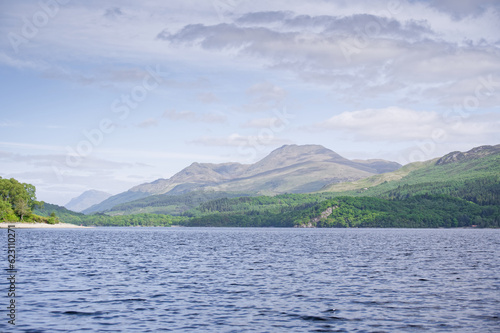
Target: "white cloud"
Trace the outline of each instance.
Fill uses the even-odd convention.
[[[431,139],[435,136],[439,136],[439,140],[451,141],[484,140],[490,140],[495,137],[500,138],[498,131],[500,123],[500,115],[494,113],[479,115],[471,115],[464,118],[459,118],[457,113],[442,114],[432,111],[418,111],[396,107],[391,107],[382,109],[372,109],[344,112],[315,125],[311,130],[319,130],[336,131],[349,136],[356,140],[367,141],[374,141],[399,142],[404,141],[427,140]]]

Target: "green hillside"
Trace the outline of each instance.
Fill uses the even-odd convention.
[[[34,211],[41,216],[49,216],[53,213],[62,222],[86,226],[170,226],[174,223],[178,223],[185,218],[173,217],[168,215],[158,214],[142,214],[119,216],[110,216],[103,214],[86,215],[68,210],[65,208],[57,205],[49,204],[44,204],[43,208],[38,208]]]
[[[412,163],[394,172],[374,176],[355,182],[334,185],[324,188],[323,193],[329,188],[333,192],[339,192],[354,196],[372,196],[391,199],[406,197],[419,194],[446,194],[479,203],[499,204],[498,199],[498,186],[500,174],[500,145],[475,148],[469,151],[466,159],[449,161],[450,156],[455,156],[456,152],[448,154],[441,158],[425,162]]]
[[[395,171],[376,175],[351,182],[340,183],[330,184],[322,188],[319,192],[336,192],[357,191],[362,190],[376,186],[381,184],[385,182],[389,182],[399,180],[406,176],[413,171],[434,166],[437,159],[424,162],[416,162],[408,164]]]
[[[103,212],[110,216],[120,215],[141,214],[145,213],[156,214],[179,215],[188,210],[196,207],[205,202],[221,198],[245,197],[249,195],[244,193],[216,192],[214,191],[195,191],[184,194],[176,195],[163,194],[159,195],[155,195],[121,204],[115,206],[111,209]]]
[[[390,200],[371,197],[340,197],[319,202],[298,200],[297,205],[277,204],[262,204],[262,201],[243,208],[241,203],[231,202],[221,203],[227,206],[220,212],[202,214],[184,222],[188,226],[245,227],[386,227],[409,228],[462,227],[476,226],[481,227],[500,227],[500,206],[481,206],[462,199],[441,195],[420,195],[402,200]]]
[[[464,153],[455,152],[435,160],[410,164],[397,171],[346,184],[332,185],[330,189],[346,188],[351,191],[322,192],[308,195],[294,195],[291,201],[287,196],[248,198],[244,200],[228,199],[208,202],[187,213],[192,219],[186,223],[192,226],[285,226],[336,227],[461,227],[465,226],[500,227],[500,146],[483,146]],[[337,207],[329,212],[328,207]]]

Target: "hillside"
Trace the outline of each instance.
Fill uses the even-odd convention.
[[[183,219],[181,218],[160,214],[141,214],[121,216],[110,216],[102,214],[88,215],[71,211],[61,206],[45,203],[42,208],[38,208],[34,211],[42,217],[46,217],[55,215],[57,219],[63,222],[77,225],[90,226],[171,226],[174,222],[178,223]]]
[[[448,194],[454,191],[476,191],[478,196],[489,189],[481,185],[479,189],[474,189],[475,184],[490,183],[495,184],[500,176],[500,145],[494,146],[483,146],[474,148],[467,152],[453,152],[439,158],[424,162],[417,162],[409,164],[396,171],[380,175],[376,175],[362,180],[340,184],[331,184],[323,188],[320,192],[335,192],[358,196],[365,196],[396,197],[397,193],[412,194],[422,194],[426,193],[441,194]]]
[[[467,226],[492,227],[500,227],[500,155],[499,146],[481,146],[464,153],[454,152],[430,161],[410,164],[392,173],[374,176],[355,182],[328,186],[336,191],[304,195],[297,194],[272,197],[221,199],[205,203],[185,214],[193,218],[185,222],[190,226],[263,226],[288,227],[297,226],[320,227],[463,227]],[[342,192],[339,187],[350,190]]]
[[[462,199],[441,195],[419,195],[400,200],[390,200],[372,197],[348,197],[344,196],[322,200],[310,195],[294,195],[299,197],[291,198],[285,195],[272,198],[264,197],[219,200],[207,203],[198,208],[193,217],[182,224],[189,226],[238,227],[366,227],[415,228],[460,227],[478,226],[483,227],[500,227],[500,206],[482,206]]]
[[[84,192],[80,195],[72,199],[66,204],[63,206],[68,209],[76,212],[80,212],[88,208],[105,200],[111,196],[111,194],[101,191],[94,190],[90,190]]]
[[[327,148],[317,145],[286,145],[275,150],[263,159],[253,164],[246,165],[237,163],[212,164],[206,163],[194,163],[168,179],[159,179],[153,182],[136,186],[128,191],[111,197],[106,200],[83,211],[85,214],[108,211],[117,205],[159,194],[177,195],[196,191],[215,192],[242,193],[249,195],[274,195],[284,193],[306,193],[319,190],[327,184],[358,180],[377,174],[382,170],[395,170],[402,166],[396,163],[381,160],[373,161],[352,161],[344,158]]]
[[[364,190],[381,184],[385,182],[389,182],[399,180],[406,176],[411,172],[420,169],[435,165],[437,158],[429,161],[423,162],[416,162],[408,164],[395,171],[385,173],[368,177],[366,178],[351,182],[329,184],[323,187],[319,192],[342,192],[349,191]]]
[[[38,215],[48,217],[53,213],[63,221],[69,223],[73,223],[73,218],[78,217],[84,217],[85,215],[81,213],[70,210],[62,206],[52,204],[48,203],[44,203],[43,205],[35,208],[34,212]]]
[[[222,198],[245,197],[249,195],[242,193],[216,192],[194,191],[189,193],[174,195],[162,194],[149,196],[145,198],[132,201],[117,205],[104,213],[110,216],[146,213],[157,214],[180,215],[189,209],[193,209],[202,204],[209,201]]]

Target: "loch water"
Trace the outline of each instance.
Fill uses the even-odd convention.
[[[0,246],[4,255],[0,263],[2,271],[0,332],[380,332],[500,332],[500,230],[486,229],[311,229],[247,228],[93,228],[89,229],[16,229],[16,327],[8,323],[7,311],[9,283],[7,279],[7,230],[1,230]]]

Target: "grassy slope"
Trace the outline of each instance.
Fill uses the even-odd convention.
[[[437,159],[424,162],[417,162],[411,163],[395,171],[376,175],[366,178],[351,182],[340,183],[336,184],[330,184],[321,189],[318,193],[325,192],[338,192],[355,191],[376,186],[381,184],[385,182],[396,181],[401,179],[406,176],[413,171],[429,167],[434,165]]]
[[[215,192],[196,191],[178,195],[169,195],[163,194],[159,195],[155,195],[125,203],[120,204],[105,212],[106,214],[114,216],[118,215],[141,214],[145,213],[158,214],[179,215],[188,210],[196,207],[205,202],[221,198],[245,197],[249,194],[241,193]]]
[[[80,217],[84,216],[84,214],[76,212],[69,210],[64,207],[52,204],[44,203],[43,207],[41,208],[35,208],[34,212],[39,215],[42,216],[48,217],[53,212],[60,218],[69,217],[67,216],[76,217]]]
[[[386,197],[386,194],[403,186],[418,186],[422,187],[421,193],[425,193],[426,189],[431,194],[438,184],[443,187],[451,186],[452,184],[463,183],[480,179],[495,177],[500,176],[500,154],[496,154],[477,159],[469,160],[457,163],[452,163],[441,165],[436,165],[436,159],[425,162],[420,162],[412,163],[394,172],[377,175],[359,181],[348,183],[331,185],[323,189],[321,192],[332,192],[337,195],[368,196],[377,196]]]

